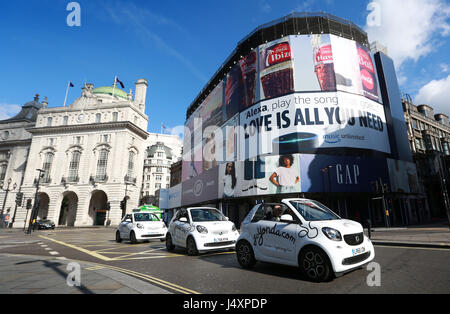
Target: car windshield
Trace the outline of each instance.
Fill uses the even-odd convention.
[[[331,210],[324,205],[316,201],[310,200],[298,200],[294,201],[289,201],[297,210],[306,221],[310,221],[333,220],[342,219]]]
[[[191,209],[191,215],[194,222],[201,222],[220,221],[226,221],[226,219],[224,215],[220,212],[218,210],[205,208],[200,208],[196,209]]]
[[[52,221],[50,220],[41,220],[38,222],[43,223],[52,223]]]
[[[138,222],[158,221],[160,221],[159,218],[155,215],[151,213],[138,213],[134,215],[135,217],[135,221]]]

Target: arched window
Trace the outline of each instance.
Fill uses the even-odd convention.
[[[68,181],[71,182],[78,182],[78,172],[81,154],[79,151],[74,151],[72,154],[71,163],[70,161],[69,168],[69,174]]]

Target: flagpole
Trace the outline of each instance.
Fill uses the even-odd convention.
[[[115,76],[113,87],[112,96],[113,100],[114,99],[114,95],[115,89],[117,82],[117,76]]]
[[[69,88],[70,84],[70,80],[67,85],[66,94],[65,95],[64,106],[65,108],[66,104]]]

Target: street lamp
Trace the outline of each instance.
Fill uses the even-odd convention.
[[[38,193],[40,181],[40,179],[44,177],[45,170],[39,169],[35,169],[39,172],[38,179],[36,185],[36,190],[34,203],[32,211],[30,218],[29,226],[28,227],[27,234],[31,234],[32,229],[33,225],[32,222],[35,220],[38,213],[37,202],[38,204]]]
[[[1,228],[5,227],[4,224],[4,211],[8,194],[11,191],[16,189],[17,188],[17,184],[15,183],[12,190],[10,190],[10,187],[12,180],[10,177],[7,182],[7,188],[2,187],[2,190],[6,192],[0,216],[0,222],[1,220],[0,227]]]

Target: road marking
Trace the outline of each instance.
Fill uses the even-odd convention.
[[[61,245],[66,246],[73,249],[77,250],[84,253],[97,258],[104,261],[111,261],[112,259],[99,254],[74,245],[63,242],[50,238],[40,235],[39,237],[49,240]]]
[[[54,255],[59,255],[59,253],[55,251],[51,251],[50,253],[49,251],[49,254]]]

